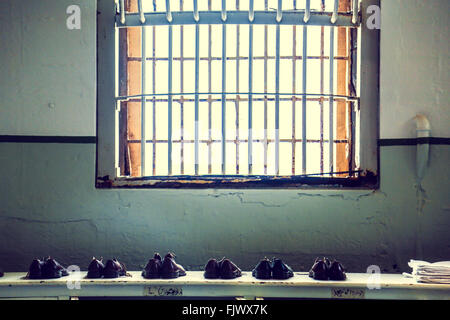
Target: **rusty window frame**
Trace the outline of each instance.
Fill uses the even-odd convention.
[[[279,187],[284,188],[315,187],[325,188],[346,187],[353,188],[357,187],[368,188],[375,188],[379,185],[377,172],[367,171],[353,177],[342,177],[356,167],[353,155],[355,153],[354,144],[347,151],[351,154],[346,165],[348,170],[339,171],[339,165],[333,177],[318,177],[324,172],[323,163],[323,157],[321,157],[321,170],[320,174],[291,176],[241,175],[237,174],[233,175],[169,176],[159,176],[135,177],[130,176],[134,162],[135,167],[138,161],[132,161],[133,154],[139,154],[140,150],[132,150],[139,140],[130,138],[130,119],[137,119],[136,115],[131,114],[129,106],[132,103],[139,103],[139,100],[128,99],[120,102],[120,109],[117,120],[119,124],[118,139],[122,142],[118,144],[119,152],[116,161],[119,165],[114,179],[109,176],[97,176],[97,187],[134,187],[138,188],[145,187],[170,188],[184,187],[193,188],[240,188]],[[119,70],[121,81],[139,83],[141,81],[129,81],[130,74],[134,77],[138,77],[139,72],[130,72],[129,63],[136,59],[121,56]],[[355,101],[347,101],[344,110],[343,119],[354,121],[357,106]],[[338,132],[338,136],[336,140],[337,145],[348,143],[353,137],[356,131],[347,129]],[[119,29],[119,45],[127,45],[130,38],[137,38],[136,34],[132,34],[129,29]],[[347,56],[339,54],[339,45],[336,59],[339,67],[339,60],[348,59],[354,48],[348,45],[344,50],[348,50]],[[348,39],[355,39],[356,34],[343,28],[335,28]],[[125,2],[130,12],[137,9],[137,0],[127,0]],[[323,96],[316,98],[308,98],[308,101],[318,101],[322,109],[327,99]],[[325,139],[323,139],[323,128],[321,128],[321,140],[308,140],[307,143],[319,143],[322,150]],[[303,140],[295,138],[294,127],[292,140],[281,139],[280,142],[294,142],[293,145]],[[158,102],[165,102],[169,99],[160,98],[153,96],[150,102],[154,104]],[[279,101],[292,101],[294,114],[296,98],[285,98],[281,97]],[[307,57],[313,59],[319,59],[323,65],[324,56],[322,43],[320,57]],[[262,98],[253,98],[253,101],[270,101],[274,99],[266,96]],[[154,55],[154,51],[148,59],[154,64],[160,59]],[[176,98],[172,100],[181,104],[190,100],[183,97],[179,99]],[[236,142],[237,149],[239,142],[248,142],[238,137],[234,140],[230,140],[226,142]],[[167,140],[149,140],[154,146],[158,143],[167,143]],[[353,74],[352,66],[349,62],[345,67],[350,69],[344,73]],[[199,99],[210,104],[214,101],[210,95],[205,99]],[[181,137],[180,141],[171,141],[177,143],[191,143]],[[118,95],[130,95],[130,91],[120,91]],[[199,143],[212,143],[211,136],[209,140],[201,141]],[[237,95],[236,102],[246,100]],[[181,66],[186,59],[181,56]],[[269,144],[271,140],[266,138],[264,142]],[[262,59],[273,59],[273,57],[266,56]],[[351,85],[344,90],[353,90]],[[211,63],[211,55],[206,59]],[[120,90],[127,86],[119,85]],[[339,137],[344,132],[347,136]],[[280,57],[280,59],[287,59],[290,57]],[[345,152],[338,152],[338,154],[345,154]],[[209,174],[211,169],[209,161]],[[346,10],[340,8],[340,12]],[[356,42],[352,41],[348,42],[352,44]],[[253,142],[261,142],[257,139]],[[129,45],[126,51],[130,50]],[[134,88],[139,92],[139,88]],[[337,98],[336,103],[340,103]],[[323,30],[321,35],[323,39]]]

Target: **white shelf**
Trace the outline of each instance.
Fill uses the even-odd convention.
[[[356,299],[441,299],[450,300],[450,285],[417,283],[412,279],[404,277],[398,274],[380,274],[377,282],[373,275],[361,273],[348,273],[346,281],[319,281],[309,278],[306,272],[295,272],[294,277],[287,280],[259,280],[252,277],[250,272],[243,272],[242,277],[230,280],[214,279],[204,279],[202,271],[188,271],[186,276],[175,279],[144,279],[139,271],[129,272],[131,276],[112,279],[85,279],[86,272],[74,273],[64,278],[45,280],[33,280],[25,279],[26,273],[5,273],[4,277],[0,278],[0,298],[48,298],[132,296],[137,297],[147,296],[152,297],[238,297],[253,298],[257,297],[286,298],[333,298]],[[81,289],[69,289],[70,285],[74,285],[78,282]],[[377,283],[381,289],[368,289]]]

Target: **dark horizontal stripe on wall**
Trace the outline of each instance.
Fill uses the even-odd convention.
[[[446,145],[450,145],[450,138],[428,137],[421,137],[419,138],[410,138],[388,139],[379,139],[378,144],[380,146],[392,146],[411,145],[423,144]]]
[[[14,135],[0,135],[0,142],[15,143],[70,143],[75,144],[96,144],[97,140],[96,136],[36,136]]]

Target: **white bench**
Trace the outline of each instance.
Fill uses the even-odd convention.
[[[186,276],[175,279],[144,279],[139,271],[129,272],[131,276],[114,279],[85,279],[86,272],[71,273],[68,277],[48,280],[34,280],[24,279],[26,273],[5,273],[4,277],[0,278],[0,299],[68,299],[82,297],[177,297],[228,297],[246,299],[275,298],[310,298],[363,299],[441,299],[450,300],[450,285],[416,283],[412,278],[406,278],[399,274],[380,274],[348,273],[346,281],[317,281],[309,278],[307,272],[295,272],[293,277],[287,280],[259,280],[252,277],[251,272],[243,272],[242,277],[230,280],[213,279],[204,279],[202,271],[188,271]]]

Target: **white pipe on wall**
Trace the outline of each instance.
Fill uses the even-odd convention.
[[[416,160],[416,175],[419,182],[423,179],[424,174],[426,167],[428,163],[429,155],[429,143],[428,141],[425,143],[417,143]],[[417,114],[414,118],[416,125],[416,134],[417,138],[425,138],[430,137],[431,133],[431,129],[430,124],[428,119],[425,115],[421,114]]]

